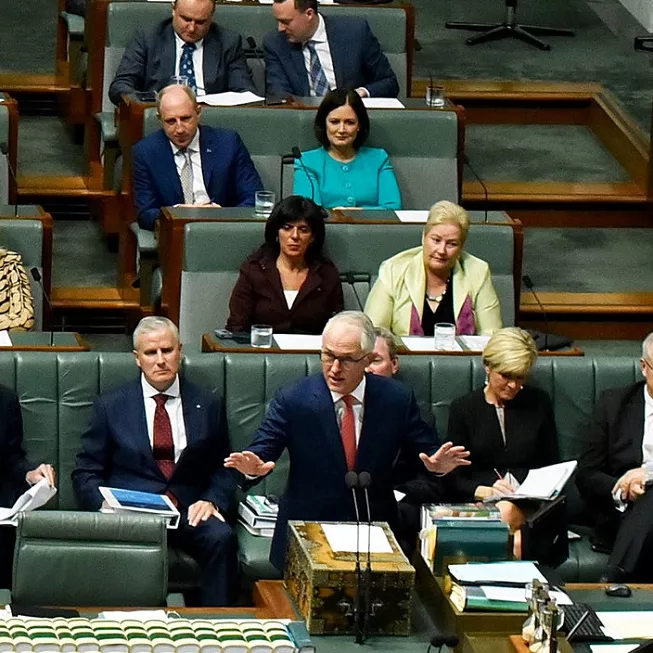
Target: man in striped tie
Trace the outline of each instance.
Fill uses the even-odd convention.
[[[264,40],[267,94],[277,96],[323,97],[330,88],[355,88],[362,97],[396,97],[399,92],[397,78],[366,20],[359,17],[331,15],[327,17],[317,12],[317,0],[274,0],[272,11],[278,26],[278,31],[267,34]]]
[[[344,481],[347,471],[369,472],[372,478],[369,494],[372,521],[388,521],[393,528],[397,528],[397,506],[392,487],[394,466],[402,449],[419,459],[430,473],[444,475],[459,465],[468,463],[465,448],[446,443],[438,448],[436,432],[421,419],[414,394],[407,386],[388,378],[364,373],[373,352],[375,337],[373,323],[361,312],[345,311],[333,317],[324,328],[321,351],[322,373],[310,376],[277,393],[249,448],[244,452],[230,454],[224,466],[239,470],[250,483],[272,472],[276,461],[287,447],[291,460],[288,483],[281,500],[270,556],[271,563],[283,570],[287,520],[328,521],[355,521],[351,492]]]
[[[141,372],[139,377],[98,397],[94,403],[91,421],[82,438],[82,445],[72,477],[76,496],[81,507],[88,510],[100,510],[103,501],[99,486],[106,486],[167,495],[178,508],[181,515],[178,529],[168,531],[168,543],[193,555],[202,569],[201,599],[204,606],[230,605],[235,586],[236,550],[235,536],[224,517],[232,501],[238,475],[224,467],[221,461],[231,451],[221,398],[183,379],[178,373],[182,350],[176,326],[165,317],[145,317],[138,325],[133,336],[136,363]]]

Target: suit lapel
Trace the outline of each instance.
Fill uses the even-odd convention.
[[[162,76],[168,75],[168,80],[162,79],[166,87],[169,82],[169,77],[175,74],[177,61],[176,44],[174,31],[171,20],[170,23],[163,33],[163,41],[162,46],[159,51],[160,53],[160,64],[159,69],[161,72]]]
[[[324,19],[328,43],[336,81],[336,87],[339,88],[345,85],[346,73],[345,75],[344,64],[346,61],[346,57],[338,57],[337,54],[341,52],[346,52],[350,51],[351,45],[343,39],[337,29],[330,29],[331,23],[325,16],[321,14],[323,21]]]
[[[164,186],[169,184],[169,188],[174,189],[174,197],[179,200],[173,204],[183,203],[184,199],[180,178],[178,173],[175,159],[170,142],[162,129],[158,132],[159,136],[159,149],[161,157],[159,161],[159,170],[162,177],[158,180],[159,184],[164,181]],[[169,191],[164,190],[164,195],[169,197]]]
[[[317,385],[313,395],[313,407],[318,419],[321,428],[322,434],[341,470],[342,477],[347,470],[346,461],[339,428],[336,416],[335,409],[330,392],[323,377],[320,377],[317,381]]]
[[[180,391],[184,423],[186,435],[186,447],[182,453],[177,463],[177,468],[181,464],[187,452],[198,438],[200,425],[199,420],[200,409],[203,408],[196,394],[180,379]]]
[[[142,385],[140,376],[127,396],[126,401],[132,403],[131,409],[126,406],[126,414],[130,415],[133,422],[130,428],[130,437],[134,438],[138,447],[143,453],[145,460],[151,463],[151,466],[159,472],[159,469],[153,456],[152,444],[149,438]]]
[[[213,139],[208,131],[201,126],[199,127],[200,133],[199,143],[202,169],[204,183],[207,193],[211,196],[210,190],[211,186],[211,180],[213,172],[213,167],[212,162],[215,157],[215,152],[216,146]]]
[[[293,70],[299,81],[300,93],[302,96],[307,97],[310,95],[310,91],[307,72],[302,47],[290,45],[289,47],[290,51],[290,57],[292,64]]]
[[[209,93],[208,89],[214,87],[216,80],[216,73],[218,69],[218,64],[220,56],[219,47],[219,41],[215,33],[215,28],[213,25],[203,42],[203,55],[202,68],[205,93]]]
[[[630,409],[625,411],[624,416],[625,435],[630,443],[631,453],[632,458],[639,466],[643,461],[643,455],[642,446],[644,434],[645,420],[644,387],[644,383],[638,383],[630,404]]]

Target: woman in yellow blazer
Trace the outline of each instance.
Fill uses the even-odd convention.
[[[463,251],[469,227],[469,217],[463,208],[449,201],[440,201],[432,207],[423,232],[422,245],[399,253],[381,264],[378,277],[367,299],[365,311],[375,325],[388,328],[396,335],[433,335],[435,323],[454,323],[458,335],[489,335],[502,327],[498,297],[493,286],[489,266],[485,261]]]

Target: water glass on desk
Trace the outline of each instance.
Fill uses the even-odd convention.
[[[261,218],[269,218],[275,203],[275,193],[272,191],[256,191],[255,196],[255,216]]]
[[[271,348],[272,345],[273,329],[270,325],[262,325],[253,325],[251,329],[250,340],[251,347],[262,348]]]
[[[429,83],[428,83],[426,87],[426,93],[425,97],[427,106],[439,108],[444,107],[445,103],[445,97],[444,88],[441,86]]]
[[[182,75],[175,75],[170,77],[169,83],[172,85],[178,85],[188,87],[190,84],[190,80],[188,76]]]
[[[434,327],[434,346],[436,350],[449,351],[457,350],[455,337],[456,333],[456,328],[454,324],[448,323],[436,323]]]

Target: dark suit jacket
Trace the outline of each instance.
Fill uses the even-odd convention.
[[[10,507],[22,492],[27,489],[26,474],[31,468],[22,446],[23,434],[23,425],[21,409],[18,397],[14,391],[4,386],[0,385],[0,434],[0,505],[4,507]]]
[[[644,381],[627,387],[609,390],[603,393],[596,404],[593,422],[587,432],[583,449],[579,462],[576,483],[583,497],[599,519],[598,527],[602,535],[610,536],[602,529],[615,527],[613,522],[618,522],[620,515],[615,511],[611,494],[613,486],[626,471],[641,466],[643,460],[642,445],[644,430]]]
[[[224,207],[253,206],[255,193],[263,188],[259,175],[243,142],[236,131],[200,126],[200,146],[204,184],[211,200]],[[184,203],[183,193],[170,142],[162,129],[137,142],[132,151],[132,175],[134,202],[141,227],[152,230],[162,207]]]
[[[333,16],[326,17],[322,15],[325,25],[338,88],[352,88],[365,87],[371,96],[396,97],[400,91],[396,76],[366,20],[362,18]],[[266,86],[268,94],[283,97],[290,95],[306,97],[310,95],[309,83],[301,45],[289,43],[285,35],[279,31],[267,33],[263,41],[266,69]]]
[[[248,449],[266,461],[276,461],[287,447],[291,460],[286,489],[281,499],[278,518],[269,559],[279,570],[284,567],[287,520],[330,521],[355,521],[355,515],[351,491],[345,485],[346,461],[331,395],[322,374],[307,377],[291,387],[278,392],[269,408],[265,419]],[[421,452],[432,453],[437,449],[436,433],[421,420],[413,391],[395,380],[367,374],[363,423],[358,448],[355,471],[369,471],[373,482],[369,490],[372,519],[396,524],[397,507],[392,488],[393,468],[401,448],[408,448],[415,457]]]
[[[343,309],[343,296],[338,270],[330,260],[315,261],[310,264],[307,278],[300,290],[291,308],[286,303],[280,276],[276,264],[276,256],[272,250],[264,246],[258,249],[245,260],[240,269],[240,274],[231,296],[229,305],[230,313],[226,327],[235,332],[250,330],[252,324],[270,324],[277,333],[297,333],[320,334],[329,318]]]
[[[447,439],[458,445],[464,445],[470,452],[471,466],[460,467],[447,476],[447,483],[459,500],[472,500],[477,485],[492,486],[497,479],[495,468],[503,475],[509,470],[521,483],[531,468],[537,468],[559,462],[557,435],[551,402],[545,391],[525,385],[514,399],[505,405],[506,439],[505,447],[495,407],[485,401],[483,387],[453,401],[450,408]]]
[[[87,510],[98,510],[102,502],[99,485],[162,494],[169,490],[179,500],[180,508],[185,509],[198,500],[211,501],[224,514],[230,506],[238,474],[224,468],[222,463],[230,448],[222,400],[209,392],[181,379],[181,392],[187,444],[169,481],[165,478],[154,459],[148,435],[141,380],[138,378],[96,398],[89,426],[82,436],[82,451],[77,456],[76,467],[72,474],[73,487],[80,506]]]
[[[150,28],[138,27],[126,49],[109,89],[109,97],[115,105],[119,105],[122,95],[139,91],[159,91],[170,83],[170,78],[175,75],[176,61],[176,50],[175,37],[171,17]],[[255,91],[250,71],[247,65],[242,48],[242,39],[239,35],[213,23],[203,43],[203,72],[205,91],[208,94],[230,91]]]

